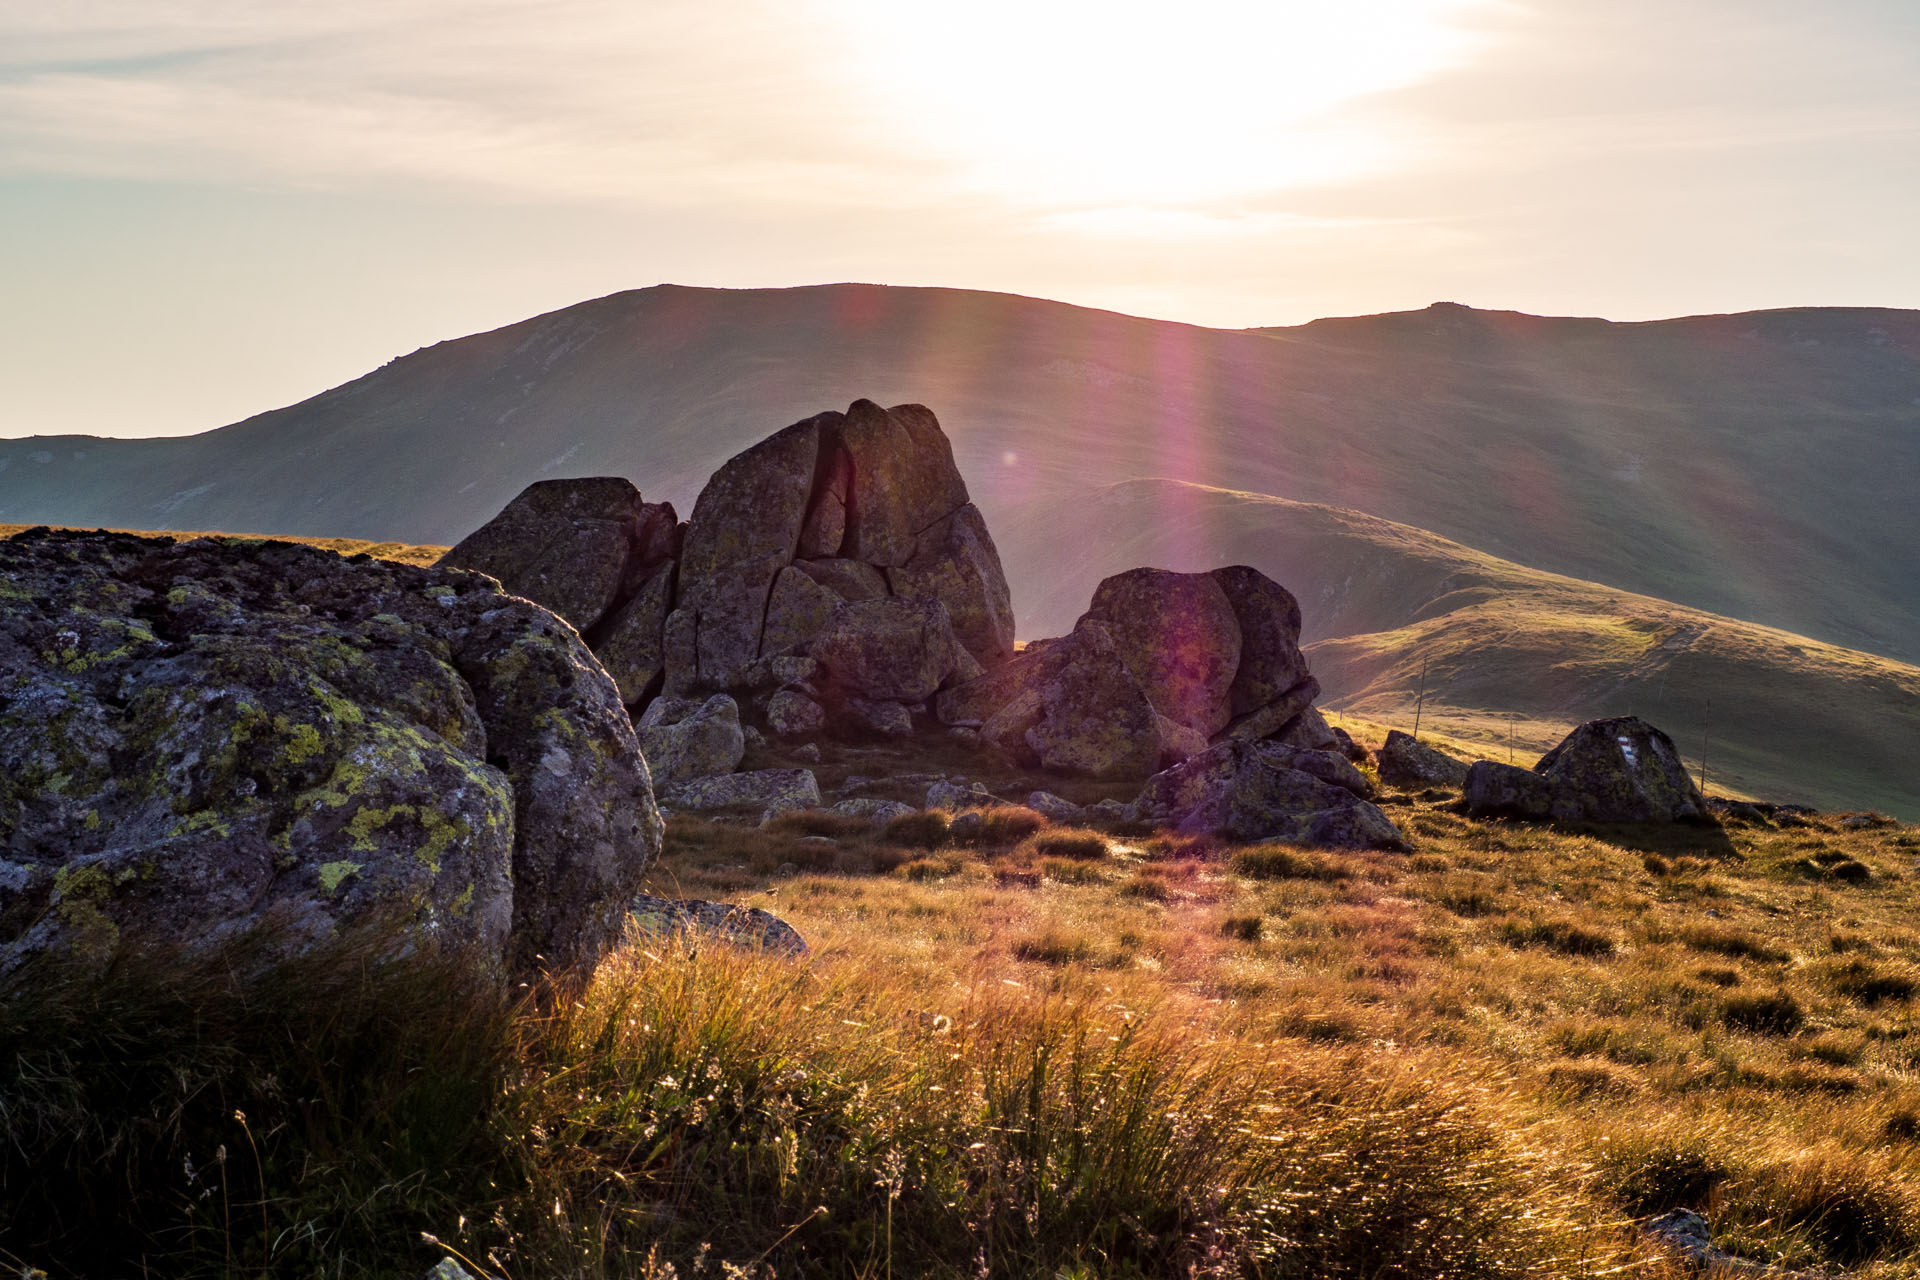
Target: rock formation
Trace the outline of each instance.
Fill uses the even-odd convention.
[[[977,728],[981,739],[1027,764],[1094,776],[1141,777],[1203,751],[1210,743],[1272,739],[1296,748],[1323,750],[1338,743],[1311,704],[1320,691],[1297,647],[1301,621],[1297,604],[1285,589],[1250,567],[1233,566],[1206,573],[1176,573],[1143,567],[1105,579],[1096,590],[1091,605],[1067,637],[1034,642],[1001,667],[942,691],[935,704],[945,724]]]
[[[1477,815],[1504,815],[1539,820],[1634,823],[1710,820],[1704,800],[1683,765],[1677,748],[1667,734],[1635,716],[1590,721],[1577,727],[1530,770],[1491,761],[1475,761],[1464,783],[1467,812]]]
[[[422,569],[273,542],[251,545],[32,531],[0,545],[0,969],[49,948],[106,954],[123,934],[197,943],[272,921],[297,941],[373,914],[398,915],[413,927],[477,948],[500,968],[522,972],[586,960],[617,939],[642,873],[658,851],[661,830],[648,775],[618,691],[572,630],[541,606],[505,595],[480,574]],[[611,571],[586,556],[578,579],[546,578],[553,599],[584,599],[606,591]],[[567,507],[569,521],[619,524],[634,511],[612,500]]]
[[[1013,614],[998,555],[933,413],[915,404],[886,409],[862,399],[779,431],[723,464],[700,493],[688,524],[675,528],[671,506],[646,504],[625,480],[601,478],[536,483],[440,562],[493,573],[514,593],[553,604],[590,642],[637,716],[663,691],[675,698],[729,691],[781,737],[804,737],[835,725],[848,732],[898,734],[936,691],[1004,662],[1013,652]]]

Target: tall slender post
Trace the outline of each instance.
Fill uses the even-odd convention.
[[[1514,761],[1514,737],[1515,713],[1509,712],[1509,764],[1512,765]]]
[[[1418,740],[1424,700],[1424,693],[1430,659],[1423,661],[1423,663],[1416,705],[1416,718],[1413,733],[1414,740]]]
[[[1703,731],[1699,786],[1703,799],[1706,795],[1707,777],[1707,755],[1710,729],[1711,699],[1706,702],[1703,714]]]

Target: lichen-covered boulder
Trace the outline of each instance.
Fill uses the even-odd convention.
[[[1679,821],[1709,821],[1707,807],[1670,737],[1642,719],[1630,716],[1590,721],[1577,727],[1530,770],[1539,783],[1530,783],[1514,778],[1515,768],[1481,760],[1469,770],[1465,799],[1469,812],[1600,823],[1659,823]]]
[[[1439,787],[1459,789],[1464,787],[1469,768],[1467,763],[1420,743],[1410,735],[1398,730],[1391,730],[1377,755],[1378,770],[1381,780],[1389,786],[1405,788]]]
[[[587,961],[619,937],[630,896],[659,847],[660,825],[646,768],[617,690],[569,625],[475,573],[415,568],[281,543],[236,544],[36,531],[0,543],[0,969],[45,950],[106,954],[125,936],[192,945],[271,924],[295,944],[376,914],[477,951],[498,969],[525,972]]]
[[[1368,801],[1371,786],[1352,764],[1334,753],[1293,749],[1274,743],[1233,740],[1220,743],[1149,780],[1132,807],[1137,817],[1194,834],[1213,834],[1240,841],[1277,840],[1329,846],[1405,850],[1407,843],[1384,813]]]
[[[910,704],[929,700],[960,666],[959,647],[944,605],[938,600],[894,598],[842,603],[834,608],[809,653],[820,665],[824,678],[847,695]]]
[[[1084,619],[1104,624],[1126,666],[1159,713],[1209,737],[1226,728],[1232,718],[1230,694],[1240,660],[1242,630],[1227,594],[1213,575],[1140,568],[1107,578],[1098,585]]]
[[[727,694],[716,694],[700,703],[668,698],[657,699],[639,721],[636,730],[640,748],[647,761],[655,786],[663,791],[693,779],[732,772],[745,754],[746,743],[737,702]]]
[[[476,570],[497,577],[509,592],[543,605],[583,632],[603,615],[619,593],[630,556],[649,513],[639,491],[626,479],[614,477],[545,480],[528,486],[499,514],[444,554],[438,567]]]
[[[1255,740],[1285,734],[1304,715],[1313,711],[1313,703],[1321,691],[1318,681],[1310,676],[1306,676],[1269,702],[1235,718],[1215,737],[1215,741],[1229,738]]]
[[[1309,679],[1306,660],[1298,645],[1302,622],[1300,607],[1291,593],[1255,568],[1238,564],[1213,570],[1209,575],[1221,587],[1239,626],[1241,641],[1239,658],[1229,692],[1230,714],[1240,718],[1280,699]]]

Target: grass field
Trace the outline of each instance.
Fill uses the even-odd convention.
[[[449,549],[443,546],[416,545],[396,542],[379,542],[347,538],[238,533],[215,531],[173,531],[113,530],[148,537],[162,537],[178,540],[207,537],[236,542],[254,542],[272,540],[293,542],[335,552],[344,556],[363,554],[397,562],[426,566],[432,564]],[[10,537],[36,526],[0,523],[0,538]]]
[[[973,844],[955,843],[941,815],[916,815],[881,831],[830,814],[792,814],[766,829],[675,817],[650,890],[767,907],[800,928],[814,952],[798,963],[687,937],[636,937],[591,976],[501,1002],[425,957],[391,964],[362,942],[262,979],[231,956],[17,984],[0,1008],[0,1102],[9,1114],[0,1249],[53,1275],[123,1273],[128,1256],[169,1275],[419,1275],[450,1247],[497,1276],[1678,1276],[1633,1229],[1635,1219],[1683,1205],[1706,1212],[1721,1246],[1752,1258],[1881,1279],[1920,1276],[1920,907],[1913,895],[1920,831],[1870,815],[1825,815],[1729,828],[1561,829],[1465,820],[1439,796],[1387,795],[1412,855],[1221,847],[1152,831],[1061,829],[1016,806],[993,811]],[[909,794],[946,762],[832,747],[821,773],[875,778],[871,794]]]

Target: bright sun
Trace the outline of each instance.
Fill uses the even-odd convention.
[[[1357,97],[1411,84],[1463,59],[1475,42],[1460,20],[1489,0],[969,0],[942,4],[911,0],[840,0],[890,125],[931,157],[960,168],[967,186],[1048,206],[1118,203],[1184,205],[1340,177],[1378,162],[1379,138],[1326,120],[1331,110]]]

